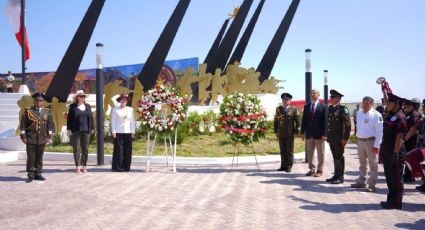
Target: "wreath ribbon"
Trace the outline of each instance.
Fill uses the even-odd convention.
[[[236,119],[242,121],[240,120],[252,119],[256,119],[262,116],[266,115],[266,113],[264,112],[262,113],[249,115],[243,116],[224,116],[219,119],[221,121],[219,122],[226,120],[224,121],[232,120],[234,118],[238,118]]]

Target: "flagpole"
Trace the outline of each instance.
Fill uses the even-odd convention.
[[[26,79],[25,75],[26,77],[25,70],[26,70],[25,63],[25,27],[25,0],[21,0],[21,36],[22,60],[22,85],[25,85]]]

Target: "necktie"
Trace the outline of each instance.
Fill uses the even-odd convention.
[[[312,104],[311,107],[311,114],[313,115],[314,114],[315,104],[314,103],[310,103]]]

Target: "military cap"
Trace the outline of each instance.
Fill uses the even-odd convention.
[[[388,94],[388,102],[392,102],[401,104],[402,103],[405,101],[403,98],[401,98],[398,96],[394,94],[389,93],[391,94]]]
[[[291,94],[287,93],[282,93],[281,95],[281,99],[292,99],[293,98]]]
[[[343,97],[344,95],[333,89],[331,89],[330,92],[330,96],[331,98],[336,97]]]
[[[34,100],[44,100],[45,96],[45,94],[43,93],[36,92],[38,93],[34,93],[32,96],[33,99],[34,97]]]

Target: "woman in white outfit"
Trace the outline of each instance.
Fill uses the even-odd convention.
[[[132,156],[132,140],[135,134],[135,120],[134,115],[133,108],[127,106],[128,100],[129,99],[127,94],[122,94],[116,99],[120,104],[113,109],[112,114],[111,129],[112,127],[112,136],[114,140],[113,158],[112,165],[112,170],[120,172],[126,171],[126,172],[130,171],[130,168]]]

